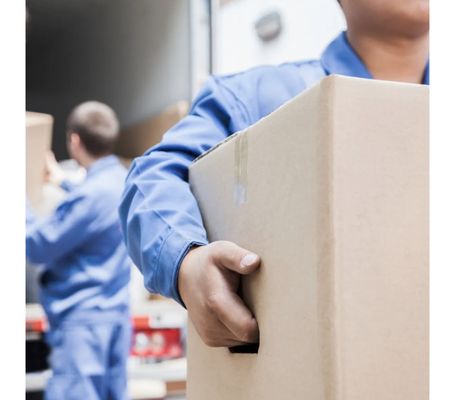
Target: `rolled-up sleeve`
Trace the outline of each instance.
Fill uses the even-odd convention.
[[[177,287],[178,274],[181,261],[192,246],[207,244],[207,238],[198,206],[188,184],[188,167],[194,159],[230,135],[248,124],[248,118],[242,103],[220,79],[212,77],[194,102],[188,116],[165,134],[162,141],[133,162],[128,176],[120,208],[120,216],[126,244],[131,257],[143,274],[146,288],[151,291],[181,301]]]

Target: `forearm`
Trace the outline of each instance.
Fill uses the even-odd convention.
[[[179,178],[176,173],[168,172],[163,167],[166,163],[167,156],[163,155],[159,157],[153,153],[144,159],[139,159],[134,164],[127,180],[124,194],[120,209],[120,213],[125,240],[130,256],[142,272],[144,276],[145,285],[150,291],[171,297],[180,302],[177,286],[178,271],[183,257],[194,244],[206,244],[207,240],[205,231],[197,204],[186,181]]]
[[[181,261],[192,246],[207,244],[207,238],[198,206],[188,184],[188,168],[194,159],[239,129],[238,121],[246,121],[246,117],[242,114],[243,107],[232,93],[216,79],[210,79],[195,101],[188,115],[165,135],[162,142],[134,161],[126,181],[126,185],[120,209],[120,216],[126,244],[131,257],[144,275],[146,288],[150,290],[180,301],[177,286],[177,280]]]
[[[93,205],[96,199],[87,198],[82,195],[73,194],[57,207],[53,214],[48,217],[38,221],[33,220],[27,221],[26,232],[26,253],[27,257],[31,262],[38,263],[49,263],[70,253],[82,243],[87,240],[90,240],[90,236],[96,231],[96,215],[92,215]]]

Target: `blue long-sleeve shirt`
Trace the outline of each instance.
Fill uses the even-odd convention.
[[[143,156],[135,159],[130,169],[120,209],[121,222],[128,250],[135,264],[141,269],[147,289],[181,301],[178,291],[177,280],[181,261],[193,244],[207,244],[207,238],[197,203],[189,188],[188,179],[188,168],[194,159],[233,133],[248,127],[327,75],[336,74],[366,78],[373,78],[348,42],[344,31],[325,50],[320,60],[288,63],[277,66],[263,66],[233,75],[211,77],[193,103],[189,115],[165,134],[162,142],[148,150]],[[428,84],[428,66],[422,82]]]
[[[65,185],[68,195],[51,216],[41,220],[35,218],[31,210],[27,207],[26,242],[26,253],[29,260],[34,263],[44,264],[41,280],[41,300],[51,326],[57,326],[63,321],[88,322],[108,320],[112,321],[128,313],[129,294],[128,289],[131,262],[128,257],[122,236],[118,214],[118,207],[121,197],[126,171],[115,156],[107,156],[96,161],[88,168],[86,180],[78,186]]]

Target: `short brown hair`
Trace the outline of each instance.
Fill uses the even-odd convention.
[[[107,155],[112,153],[119,131],[119,123],[116,115],[112,108],[103,103],[95,101],[87,101],[76,106],[71,112],[67,121],[67,134],[75,133],[78,134],[88,153],[96,157]]]

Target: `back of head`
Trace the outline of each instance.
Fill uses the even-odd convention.
[[[119,123],[116,115],[112,108],[103,103],[95,101],[87,101],[76,106],[69,115],[67,122],[67,134],[75,133],[79,135],[81,141],[88,153],[94,157],[100,157],[112,154],[115,143],[119,133]]]

